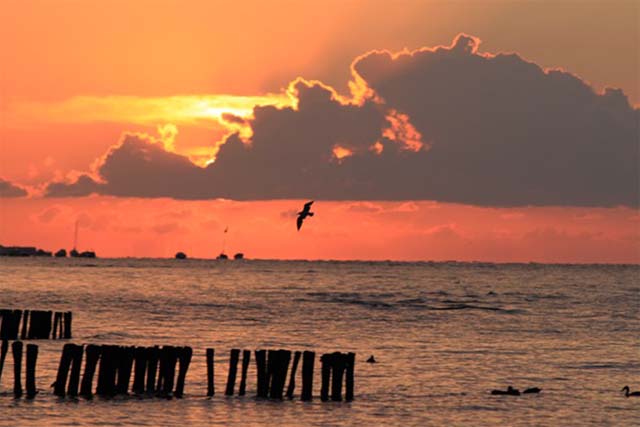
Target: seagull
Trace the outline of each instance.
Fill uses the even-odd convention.
[[[297,230],[300,230],[304,220],[307,216],[312,216],[315,214],[312,212],[310,212],[311,205],[315,202],[314,201],[310,201],[306,203],[305,203],[302,211],[298,212],[297,225]]]
[[[625,391],[625,397],[640,397],[640,391],[635,391],[630,393],[630,388],[627,386],[626,386],[620,391]]]
[[[377,362],[372,354],[366,361],[366,363],[377,363]]]

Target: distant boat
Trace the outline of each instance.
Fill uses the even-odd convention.
[[[175,255],[175,259],[186,259],[187,257],[187,255],[183,252],[177,252]]]
[[[67,255],[67,251],[65,249],[61,249],[57,251],[54,256],[57,257],[66,257]]]
[[[96,258],[96,254],[92,251],[88,251],[78,252],[76,248],[77,247],[78,233],[78,221],[77,219],[75,224],[74,243],[73,248],[69,253],[70,257],[87,258]]]
[[[242,253],[236,253],[234,256],[234,260],[240,260],[244,259],[244,254]]]
[[[224,253],[220,253],[217,257],[216,259],[221,260],[227,260],[228,258],[228,256]]]

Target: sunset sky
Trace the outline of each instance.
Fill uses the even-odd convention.
[[[213,258],[222,250],[223,231],[227,226],[226,252],[244,252],[248,258],[443,260],[640,263],[639,162],[640,72],[638,68],[640,7],[637,1],[360,1],[89,1],[3,0],[0,41],[0,245],[34,245],[50,250],[72,247],[74,222],[80,222],[79,250],[94,249],[99,256],[168,257],[181,250],[194,257]],[[316,215],[296,232],[295,213],[312,198]]]

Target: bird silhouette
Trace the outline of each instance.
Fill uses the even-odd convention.
[[[311,206],[314,202],[315,201],[310,201],[306,203],[305,202],[303,209],[299,212],[297,213],[298,217],[297,218],[297,230],[300,230],[301,227],[305,218],[309,216],[313,216],[315,214],[314,213],[310,211],[311,207]]]
[[[630,393],[630,389],[629,386],[624,386],[621,391],[625,391],[625,397],[640,397],[640,391],[635,391]]]

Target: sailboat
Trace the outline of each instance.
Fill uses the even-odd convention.
[[[73,248],[69,253],[70,257],[87,258],[96,258],[96,254],[92,251],[88,251],[78,252],[76,248],[77,247],[78,233],[78,228],[79,222],[77,219],[75,224],[74,243]]]
[[[228,257],[225,253],[225,241],[226,235],[228,231],[228,225],[224,230],[223,235],[222,246],[222,250],[220,254],[218,255],[216,259],[221,260],[226,260],[229,258]]]

